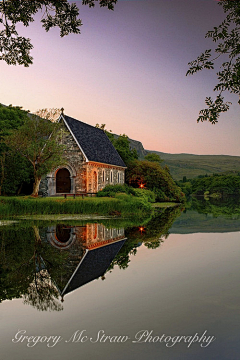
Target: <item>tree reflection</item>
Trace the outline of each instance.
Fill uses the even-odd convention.
[[[27,292],[23,295],[24,300],[24,304],[29,304],[36,308],[37,310],[42,311],[50,310],[54,311],[58,311],[63,310],[63,306],[58,302],[59,294],[58,290],[54,284],[46,268],[46,261],[48,266],[52,267],[52,263],[48,260],[46,255],[43,250],[42,243],[38,227],[33,226],[35,240],[34,253],[28,264],[32,268],[31,272],[34,278],[27,289]]]
[[[58,290],[52,280],[47,270],[40,270],[39,272],[35,272],[34,277],[34,281],[28,286],[27,293],[23,296],[24,304],[31,305],[40,311],[59,311],[63,310],[63,306],[58,300],[59,294]]]
[[[165,208],[158,209],[150,219],[144,226],[140,227],[139,226],[131,227],[126,228],[125,233],[127,240],[124,245],[115,258],[108,270],[111,271],[116,265],[121,269],[125,269],[129,266],[130,260],[131,255],[136,255],[138,246],[143,245],[150,249],[154,249],[158,248],[161,244],[169,235],[169,231],[175,219],[180,215],[183,208],[181,207],[171,207]]]
[[[53,310],[57,311],[62,310],[62,305],[58,302],[59,294],[57,288],[51,279],[53,278],[51,273],[59,272],[68,260],[68,254],[56,250],[46,242],[43,242],[39,234],[39,230],[37,226],[33,226],[22,229],[12,227],[1,229],[1,238],[2,236],[0,259],[0,273],[1,277],[0,294],[0,302],[4,300],[23,297],[25,304],[30,304],[39,310]]]
[[[207,199],[203,197],[193,197],[187,206],[188,209],[197,211],[198,213],[207,214],[213,214],[214,217],[223,216],[227,218],[232,218],[236,219],[240,218],[240,197],[232,196],[227,196],[223,198],[211,198]]]

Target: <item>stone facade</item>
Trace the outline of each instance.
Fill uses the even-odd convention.
[[[89,250],[110,244],[110,243],[125,239],[125,235],[124,228],[106,228],[103,224],[93,223],[80,226],[73,226],[57,225],[51,226],[44,230],[41,235],[41,239],[47,239],[51,245],[59,249],[71,249],[71,255],[76,253],[79,258],[79,254],[84,254],[84,252],[79,250],[79,243],[82,249],[89,249]]]
[[[61,142],[65,145],[66,151],[65,150],[66,164],[55,169],[45,177],[41,181],[39,190],[39,194],[43,196],[54,196],[66,193],[71,194],[96,193],[101,190],[107,185],[124,184],[125,180],[125,168],[119,166],[91,161],[88,161],[85,155],[69,130],[62,121],[62,130]],[[65,169],[65,174],[69,174],[68,182],[69,180],[69,187],[66,188],[64,180],[62,182],[58,179],[61,169]]]

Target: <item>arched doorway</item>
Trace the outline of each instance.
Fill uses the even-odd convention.
[[[57,170],[56,179],[56,193],[70,193],[71,189],[71,182],[70,173],[68,169],[64,168]]]
[[[69,240],[71,236],[71,228],[69,228],[63,225],[59,224],[56,227],[56,238],[59,242],[63,243],[67,243]]]

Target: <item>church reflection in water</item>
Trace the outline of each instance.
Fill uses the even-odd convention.
[[[124,228],[108,228],[101,224],[97,223],[93,223],[82,226],[69,226],[62,224],[60,224],[48,227],[45,231],[44,238],[54,247],[68,253],[68,260],[64,267],[64,271],[62,271],[62,275],[55,279],[55,284],[63,300],[63,296],[99,277],[104,279],[104,275],[115,257],[123,245],[126,239],[125,236]]]

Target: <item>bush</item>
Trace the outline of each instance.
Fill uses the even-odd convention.
[[[135,188],[142,184],[148,189],[152,190],[156,195],[156,201],[164,201],[185,202],[185,196],[180,189],[176,184],[172,178],[168,170],[161,167],[159,163],[142,160],[144,161],[135,160],[128,164],[128,168],[126,172],[126,179],[129,185],[133,186]]]
[[[149,202],[154,203],[156,199],[156,195],[153,191],[145,189],[138,189],[137,188],[133,189],[134,191],[134,195],[138,197],[142,198]]]
[[[135,195],[134,190],[134,189],[125,184],[123,185],[117,184],[119,185],[108,185],[102,190],[97,193],[97,197],[115,197],[116,193],[124,193],[130,195],[130,194]]]
[[[123,199],[127,200],[127,196],[130,195],[137,196],[135,197],[141,198],[146,202],[151,202],[151,203],[155,202],[156,196],[153,191],[145,189],[143,189],[133,188],[125,184],[123,185],[108,185],[102,190],[97,193],[97,197],[114,197]]]

